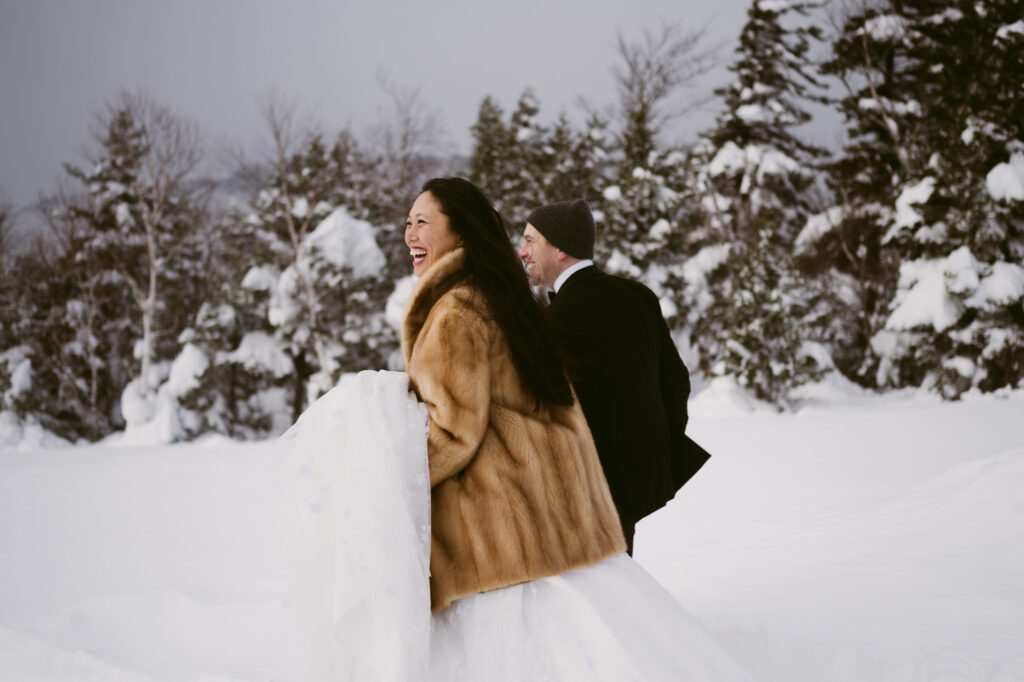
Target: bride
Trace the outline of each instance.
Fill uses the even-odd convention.
[[[306,631],[309,677],[318,680],[749,680],[663,588],[626,555],[623,535],[585,418],[569,384],[546,321],[509,239],[501,216],[475,186],[460,177],[428,180],[409,212],[405,233],[417,282],[405,312],[401,343],[408,373],[365,372],[349,377],[312,406],[283,438],[290,443],[284,464],[291,512],[289,527],[296,607]]]

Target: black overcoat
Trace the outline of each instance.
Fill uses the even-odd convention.
[[[592,265],[571,274],[547,308],[567,355],[568,370],[589,426],[628,540],[637,521],[665,505],[707,460],[710,455],[685,434],[690,386],[689,374],[676,349],[654,293],[640,283],[607,274]]]

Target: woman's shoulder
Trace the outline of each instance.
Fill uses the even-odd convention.
[[[437,299],[433,307],[432,313],[437,316],[455,316],[470,319],[486,320],[491,317],[487,303],[482,293],[474,287],[470,280],[465,280],[452,287]]]

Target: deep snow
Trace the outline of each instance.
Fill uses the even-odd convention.
[[[1024,680],[1024,391],[944,403],[922,392],[872,396],[844,386],[820,385],[801,411],[781,415],[746,398],[725,382],[716,382],[692,399],[689,433],[714,454],[712,460],[669,506],[644,521],[638,529],[636,558],[738,659],[763,680]],[[104,445],[0,452],[0,678],[19,682],[108,680],[287,681],[298,679],[296,635],[289,616],[277,483],[276,442],[237,443],[215,438],[193,444],[168,446]]]

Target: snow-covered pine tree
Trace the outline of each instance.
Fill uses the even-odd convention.
[[[618,35],[618,51],[621,62],[615,71],[619,94],[619,129],[610,161],[605,184],[595,204],[598,227],[597,256],[605,268],[614,273],[642,280],[659,296],[670,326],[676,327],[678,277],[674,276],[684,257],[685,225],[695,206],[691,168],[685,152],[658,143],[663,127],[687,109],[674,102],[680,91],[708,69],[712,62],[711,53],[698,51],[702,31],[684,31],[681,24],[662,24],[657,31],[645,31],[635,40]]]
[[[473,140],[473,149],[469,162],[468,176],[493,202],[497,210],[507,215],[504,193],[511,184],[511,149],[513,145],[511,133],[503,120],[504,113],[496,101],[489,94],[481,102],[476,121],[470,129]]]
[[[695,202],[687,156],[681,150],[652,151],[642,165],[619,164],[618,177],[611,178],[596,203],[598,228],[596,257],[609,272],[642,281],[658,295],[670,327],[675,327],[677,310],[673,302],[681,295],[672,285],[679,285],[679,280],[669,276],[681,266],[685,247],[685,236],[682,226],[688,223]]]
[[[821,73],[839,84],[842,94],[836,102],[846,121],[846,143],[836,158],[825,165],[827,183],[836,204],[808,219],[796,242],[799,266],[807,274],[821,277],[836,294],[831,304],[834,313],[828,336],[834,362],[841,372],[859,382],[874,386],[879,359],[869,342],[882,327],[896,287],[899,263],[896,254],[883,241],[893,220],[893,209],[900,188],[920,164],[917,138],[922,126],[918,76],[910,67],[906,12],[902,0],[845,5],[838,34],[831,40],[831,54],[821,67]]]
[[[577,130],[564,112],[558,118],[550,129],[542,146],[538,169],[540,193],[532,206],[578,198],[597,201],[604,184],[604,175],[608,166],[608,152],[605,147],[608,138],[605,123],[597,114],[590,116],[581,130]]]
[[[708,312],[709,321],[698,320],[694,330],[698,338],[704,333],[713,334],[721,328],[729,330],[720,339],[719,354],[708,373],[713,376],[730,376],[758,398],[782,407],[791,405],[790,394],[793,388],[822,377],[830,363],[822,361],[820,344],[810,340],[814,329],[822,324],[827,311],[821,304],[820,295],[804,284],[786,249],[779,247],[780,233],[775,225],[765,224],[760,228],[754,248],[745,249],[743,257],[731,263],[733,277],[743,285],[728,292],[729,300],[719,300],[728,290],[715,286],[708,291],[714,298]]]
[[[83,286],[95,291],[114,285],[132,309],[120,316],[103,316],[111,326],[122,326],[127,334],[134,334],[134,351],[117,355],[124,360],[135,359],[134,377],[115,378],[125,387],[121,402],[121,416],[130,424],[145,423],[154,416],[158,388],[166,377],[178,348],[177,337],[188,325],[202,295],[204,275],[194,255],[202,248],[195,231],[204,221],[210,186],[195,177],[204,150],[196,126],[143,94],[123,92],[100,119],[103,129],[92,168],[87,171],[67,166],[69,174],[83,183],[86,193],[66,206],[64,220],[80,221],[82,243],[75,257],[88,265]]]
[[[384,323],[385,300],[394,284],[388,275],[378,229],[351,214],[371,215],[373,207],[358,189],[368,162],[349,147],[328,149],[319,135],[310,135],[298,151],[289,152],[284,128],[272,126],[279,156],[263,187],[252,200],[250,211],[236,219],[229,236],[237,254],[228,285],[203,307],[194,334],[210,363],[203,376],[200,387],[185,399],[187,406],[202,415],[197,428],[257,434],[278,429],[296,419],[307,403],[331,387],[342,372],[384,366],[396,343],[394,331]]]
[[[753,0],[740,39],[737,59],[730,67],[737,77],[730,86],[718,91],[727,107],[694,152],[700,163],[696,178],[704,209],[704,224],[690,234],[690,249],[696,252],[683,268],[688,285],[683,301],[703,371],[739,376],[755,394],[781,403],[788,391],[815,376],[814,362],[797,361],[798,340],[812,340],[814,332],[809,325],[807,284],[794,276],[789,261],[795,236],[806,220],[814,177],[812,164],[823,152],[799,139],[792,130],[810,119],[806,108],[817,86],[807,54],[818,29],[792,25],[792,14],[805,16],[815,4],[775,0]],[[787,333],[772,343],[759,336],[781,320],[788,320]]]
[[[501,198],[501,212],[512,228],[523,225],[529,212],[539,204],[545,203],[545,195],[542,180],[545,165],[550,161],[550,156],[545,153],[549,132],[539,121],[540,104],[533,90],[528,87],[520,96],[515,110],[511,113],[508,128],[510,146],[507,152],[503,185],[496,190]]]
[[[589,115],[581,130],[577,130],[566,114],[561,114],[550,128],[539,124],[539,105],[531,90],[527,88],[507,124],[502,119],[502,111],[491,97],[486,97],[481,104],[477,120],[472,129],[474,148],[469,163],[469,178],[480,186],[507,220],[513,232],[521,230],[529,211],[543,204],[575,198],[597,199],[603,186],[609,155],[607,148],[607,123],[598,115]]]
[[[132,355],[140,330],[134,302],[126,295],[118,272],[113,267],[110,252],[95,250],[95,235],[91,222],[82,216],[90,197],[82,195],[69,196],[62,191],[40,202],[40,213],[53,231],[50,239],[38,239],[33,248],[17,257],[4,283],[5,313],[0,321],[2,341],[0,355],[7,370],[0,407],[42,424],[47,430],[70,440],[101,438],[123,425],[120,407],[122,394],[137,365]]]
[[[571,173],[576,191],[575,197],[586,199],[592,203],[598,202],[608,182],[607,178],[612,169],[612,137],[609,131],[609,121],[598,112],[589,112],[573,147],[572,154],[573,160]],[[560,194],[556,195],[552,194],[552,201],[563,200],[567,196]]]
[[[274,265],[256,265],[276,262],[273,249],[255,229],[258,223],[254,216],[229,211],[223,216],[209,275],[218,285],[200,306],[191,328],[182,335],[181,342],[202,353],[206,365],[197,382],[179,397],[184,438],[189,439],[211,431],[242,439],[260,438],[279,433],[290,423],[294,365],[284,348],[274,337],[274,330],[268,319],[269,300],[280,274]]]
[[[903,0],[902,5],[910,69],[918,89],[922,120],[916,138],[919,158],[928,161],[910,168],[893,207],[894,217],[882,242],[898,254],[901,263],[898,290],[889,304],[886,325],[872,337],[872,347],[881,358],[877,381],[884,386],[927,385],[951,399],[972,388],[988,391],[1020,384],[1024,376],[1024,90],[1024,2],[1013,0],[938,2],[923,0]]]

